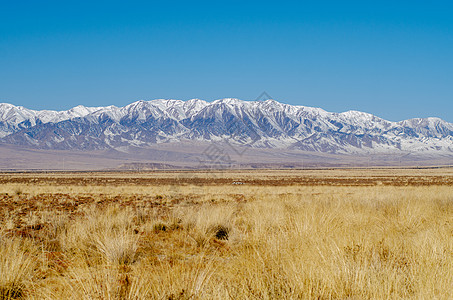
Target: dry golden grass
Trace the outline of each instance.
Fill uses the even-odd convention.
[[[217,173],[214,180],[209,181],[209,173],[197,173],[193,182],[171,184],[174,173],[144,174],[91,174],[93,180],[76,184],[84,178],[79,174],[21,174],[3,175],[0,189],[0,299],[216,299],[449,299],[453,297],[453,186],[449,184],[452,175],[448,170],[411,173],[407,171],[371,171],[361,170],[353,173],[319,171],[317,175],[276,171],[268,174],[248,172]],[[301,184],[297,176],[313,176],[319,183]],[[260,182],[267,175],[273,186]],[[231,185],[235,181],[244,181],[244,185]],[[155,183],[150,177],[165,179]],[[279,185],[272,179],[281,176]],[[391,177],[398,183],[392,186]]]

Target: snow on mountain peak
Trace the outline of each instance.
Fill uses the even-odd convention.
[[[237,105],[242,105],[248,102],[241,100],[240,100],[236,98],[222,98],[224,99],[219,99],[212,102],[212,104],[220,104]]]

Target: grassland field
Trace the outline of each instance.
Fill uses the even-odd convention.
[[[453,168],[413,169],[388,169],[280,170],[112,172],[0,173],[0,299],[365,299],[453,299]]]

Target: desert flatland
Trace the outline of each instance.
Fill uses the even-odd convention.
[[[427,169],[383,169],[196,171],[33,173],[0,173],[0,299],[24,298],[29,299],[387,299],[392,298],[453,299],[453,168]]]

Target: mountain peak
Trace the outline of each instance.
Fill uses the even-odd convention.
[[[246,103],[246,101],[240,100],[236,98],[222,98],[224,99],[219,99],[212,102],[214,104],[221,103],[231,105],[238,105]]]

